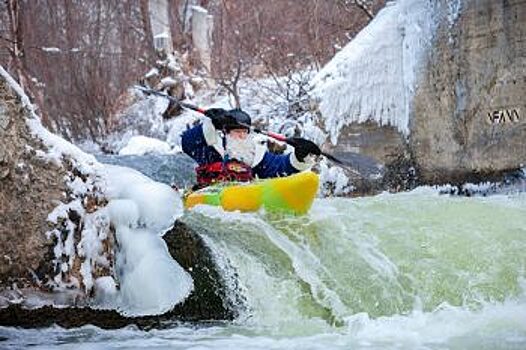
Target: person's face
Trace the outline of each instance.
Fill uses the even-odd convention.
[[[233,129],[229,132],[229,136],[233,138],[233,139],[244,140],[247,138],[249,133],[247,129]]]

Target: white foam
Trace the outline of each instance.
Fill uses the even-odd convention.
[[[479,311],[470,310],[465,307],[455,307],[444,304],[432,312],[413,311],[410,315],[398,315],[388,316],[372,319],[366,314],[362,313],[351,316],[346,319],[347,326],[353,338],[361,342],[399,344],[412,348],[432,344],[449,344],[456,339],[460,342],[489,333],[498,333],[500,328],[504,331],[508,329],[515,329],[515,332],[525,334],[526,330],[526,305],[524,301],[510,300],[500,304],[487,304]],[[525,344],[526,337],[520,341]]]

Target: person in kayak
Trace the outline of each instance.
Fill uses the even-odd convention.
[[[294,152],[285,155],[272,153],[267,149],[266,142],[257,142],[250,132],[251,120],[250,116],[240,109],[227,110],[213,107],[205,112],[206,118],[200,123],[182,133],[182,150],[199,164],[196,169],[198,187],[204,187],[217,182],[238,181],[244,182],[249,181],[256,177],[262,179],[290,175],[310,168],[314,163],[313,155],[320,155],[320,148],[309,140],[298,138],[291,138],[286,141],[294,146]]]

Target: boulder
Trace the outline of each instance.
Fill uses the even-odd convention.
[[[60,201],[65,201],[67,189],[64,179],[67,174],[66,169],[37,155],[37,151],[42,148],[41,142],[32,135],[26,123],[27,112],[17,96],[4,79],[0,78],[0,222],[0,234],[1,238],[0,243],[0,289],[16,286],[18,288],[41,285],[54,276],[53,255],[54,239],[47,238],[45,234],[50,228],[47,221],[47,217]]]
[[[144,329],[169,327],[175,322],[201,322],[234,320],[244,308],[244,299],[239,293],[237,288],[232,289],[224,279],[211,251],[206,245],[198,233],[182,222],[176,222],[171,230],[163,237],[173,258],[179,262],[192,276],[195,288],[193,293],[181,304],[176,305],[174,309],[164,314],[156,316],[126,317],[113,310],[94,309],[87,306],[81,307],[57,308],[50,306],[28,309],[16,304],[0,309],[0,326],[13,326],[27,328],[49,327],[55,324],[65,328],[78,327],[89,324],[106,329],[120,328],[132,324]]]
[[[153,327],[161,321],[181,320],[187,321],[230,320],[236,317],[243,302],[222,276],[225,267],[218,268],[213,253],[194,230],[178,222],[163,236],[171,254],[194,280],[194,290],[188,298],[163,315],[133,318],[122,316],[114,310],[94,310],[89,307],[96,304],[94,281],[99,277],[113,277],[118,281],[115,270],[116,242],[115,231],[104,208],[108,202],[105,193],[102,165],[91,156],[43,128],[26,96],[8,74],[0,66],[0,218],[1,222],[0,260],[0,325],[29,327],[50,325],[55,323],[68,327],[91,323],[108,329],[134,323],[146,327]]]

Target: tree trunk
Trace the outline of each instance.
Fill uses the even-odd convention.
[[[23,35],[22,27],[20,24],[21,11],[20,4],[18,0],[8,0],[7,5],[8,15],[10,23],[10,32],[12,40],[13,40],[12,45],[11,53],[16,72],[19,82],[20,86],[25,89],[27,85],[27,79],[24,73],[23,64],[21,58],[24,54]]]
[[[149,52],[153,53],[155,52],[153,40],[153,35],[150,18],[149,9],[149,0],[141,0],[140,2],[141,18],[142,22],[143,30],[145,34],[146,45]]]

